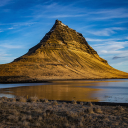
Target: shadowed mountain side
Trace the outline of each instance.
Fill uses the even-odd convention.
[[[33,47],[24,55],[14,60],[12,63],[0,65],[0,82],[12,82],[29,81],[29,82],[42,80],[63,79],[92,79],[113,78],[128,78],[128,73],[123,72],[115,69],[108,65],[107,61],[101,58],[93,48],[89,46],[89,45],[83,36],[79,33],[65,25],[60,21],[56,20],[56,21],[52,28],[37,45]]]

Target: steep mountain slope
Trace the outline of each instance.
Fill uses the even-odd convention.
[[[8,64],[6,64],[0,65],[0,82],[4,82],[6,81],[8,82],[31,81],[58,79],[86,79],[107,78],[128,78],[128,73],[123,72],[115,69],[108,65],[107,61],[101,58],[94,49],[90,46],[82,35],[83,34],[79,33],[65,25],[60,21],[56,20],[56,21],[52,28],[37,45],[33,47],[24,55],[16,59],[12,62]]]

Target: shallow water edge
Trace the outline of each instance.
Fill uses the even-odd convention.
[[[128,79],[105,79],[101,80],[77,80],[59,81],[55,81],[40,83],[28,83],[0,84],[0,97],[5,96],[9,98],[13,98],[18,96],[29,97],[37,96],[39,99],[44,98],[48,99],[49,100],[68,101],[77,100],[75,101],[92,102],[109,102],[124,103],[128,103]]]

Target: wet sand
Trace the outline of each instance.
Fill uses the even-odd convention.
[[[106,104],[108,103],[100,103],[99,105],[95,105],[99,103],[83,102],[76,102],[75,100],[66,102],[53,101],[49,101],[46,99],[39,99],[36,97],[32,97],[28,99],[27,99],[23,97],[11,98],[1,97],[0,100],[0,128],[52,128],[102,128],[100,127],[109,128],[116,128],[114,127],[123,128],[127,128],[128,126],[128,104],[125,104],[121,106],[121,104],[112,103]]]

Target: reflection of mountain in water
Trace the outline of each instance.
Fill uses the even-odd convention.
[[[58,84],[56,85],[47,85],[33,86],[17,87],[12,88],[4,89],[1,90],[0,93],[9,94],[11,94],[17,96],[26,96],[28,95],[29,97],[36,96],[39,98],[46,98],[50,100],[63,100],[70,101],[74,99],[78,101],[99,101],[99,100],[94,98],[93,95],[99,91],[100,91],[99,89],[87,88],[76,87],[71,84],[67,85],[69,84],[65,85]]]
[[[81,33],[79,33],[65,25],[60,21],[56,20],[56,21],[52,28],[44,37],[39,43],[30,49],[29,50],[26,54],[14,60],[12,63],[0,65],[0,82],[17,82],[30,81],[30,82],[34,81],[51,79],[86,79],[107,78],[128,78],[128,73],[123,72],[115,69],[110,66],[107,62],[107,61],[100,57],[94,49],[88,44],[86,40]]]

